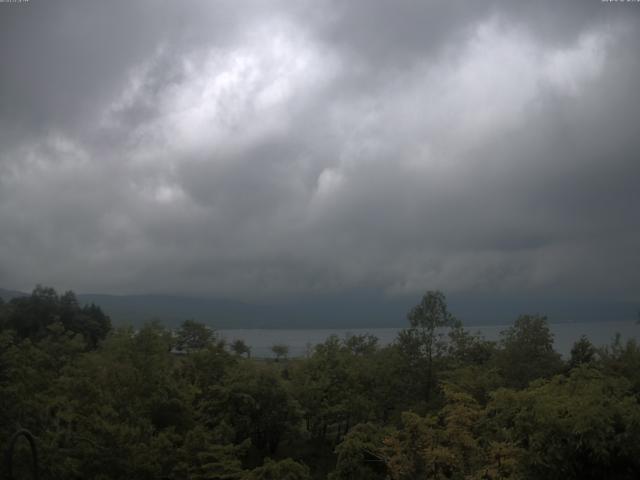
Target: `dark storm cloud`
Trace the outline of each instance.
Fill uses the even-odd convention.
[[[26,288],[39,281],[83,290],[193,292],[247,296],[369,288],[402,293],[437,288],[458,291],[548,292],[637,298],[640,227],[636,210],[640,169],[637,87],[640,63],[635,48],[640,38],[638,5],[595,2],[273,2],[32,2],[0,5],[0,52],[3,66],[0,81],[0,223],[0,285]]]

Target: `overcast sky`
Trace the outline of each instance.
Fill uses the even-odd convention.
[[[580,1],[298,1],[31,1],[22,4],[0,3],[0,287],[30,290],[37,282],[87,293],[191,293],[244,298],[371,289],[391,294],[412,294],[435,288],[450,292],[600,296],[639,301],[640,295],[640,3]]]

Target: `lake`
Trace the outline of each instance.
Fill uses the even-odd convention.
[[[251,347],[253,357],[272,357],[271,347],[276,344],[288,345],[290,357],[297,357],[306,355],[312,346],[323,342],[331,335],[337,335],[342,338],[349,335],[371,334],[378,337],[380,345],[386,345],[393,342],[401,328],[358,328],[354,329],[228,329],[218,330],[219,334],[228,341],[242,339]],[[586,335],[592,343],[598,346],[609,345],[618,332],[624,340],[634,338],[640,340],[640,325],[634,322],[595,322],[591,323],[559,323],[549,324],[554,336],[554,345],[556,350],[566,357],[569,353],[574,342],[582,335]],[[486,340],[498,340],[502,331],[510,325],[488,325],[467,327],[473,333],[480,333]]]

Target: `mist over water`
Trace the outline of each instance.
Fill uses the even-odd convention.
[[[251,347],[253,357],[274,357],[271,347],[276,344],[289,346],[290,357],[300,357],[311,353],[314,346],[325,341],[330,335],[336,335],[341,338],[353,335],[371,334],[377,337],[380,345],[387,345],[393,342],[401,328],[365,328],[361,329],[223,329],[218,331],[221,336],[228,341],[242,339]],[[640,325],[634,322],[608,322],[586,323],[557,323],[549,325],[554,337],[554,349],[567,358],[574,343],[584,334],[594,345],[600,347],[610,345],[618,332],[623,342],[630,339],[640,339]],[[474,334],[479,334],[487,340],[496,341],[500,340],[500,333],[508,328],[508,325],[488,325],[469,327],[469,331]]]

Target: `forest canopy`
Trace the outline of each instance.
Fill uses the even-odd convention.
[[[236,479],[240,480],[379,479],[631,479],[640,477],[640,347],[633,339],[623,344],[618,337],[609,347],[597,348],[586,338],[577,339],[568,359],[553,350],[553,339],[545,316],[522,315],[493,343],[469,332],[449,311],[443,293],[429,290],[408,314],[408,325],[391,345],[383,346],[371,335],[331,337],[311,350],[306,358],[291,358],[285,345],[273,346],[276,359],[252,358],[249,347],[240,340],[228,345],[211,328],[189,319],[174,331],[152,321],[141,328],[113,328],[107,315],[96,305],[81,306],[72,291],[60,295],[53,288],[37,287],[30,296],[0,302],[0,446],[5,450],[13,433],[26,428],[36,439],[40,479]],[[14,478],[29,478],[31,465],[28,444],[21,439],[16,444],[12,465]],[[7,462],[3,462],[1,474],[8,475]]]

